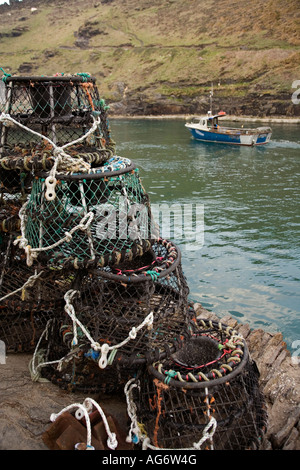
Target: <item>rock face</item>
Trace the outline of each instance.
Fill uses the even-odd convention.
[[[268,428],[264,441],[262,445],[262,450],[300,450],[300,364],[293,363],[291,355],[287,349],[281,333],[271,334],[261,329],[253,330],[246,324],[240,324],[234,319],[230,317],[221,318],[222,323],[232,326],[237,332],[243,336],[247,343],[251,356],[256,363],[260,373],[260,387],[265,397],[268,410],[269,421]],[[215,320],[220,320],[217,316],[203,309],[200,304],[195,304],[195,309],[198,316]]]
[[[180,100],[174,98],[166,97],[157,94],[155,98],[149,99],[148,93],[137,93],[131,96],[128,92],[127,96],[115,101],[109,103],[111,115],[129,115],[127,116],[151,115],[155,116],[174,115],[206,114],[210,107],[209,101],[206,97],[192,98],[182,96]],[[228,115],[243,116],[254,116],[260,118],[282,116],[287,118],[300,116],[300,106],[293,105],[290,95],[283,93],[276,96],[257,93],[253,93],[244,98],[220,96],[214,99],[213,108],[213,112],[218,112],[223,109]]]
[[[265,397],[268,410],[269,421],[267,431],[260,450],[300,450],[300,365],[293,362],[290,354],[287,350],[281,334],[271,334],[260,329],[253,330],[246,324],[240,324],[234,319],[230,317],[220,318],[202,308],[201,304],[194,304],[197,316],[221,322],[232,327],[245,338],[252,358],[256,361],[260,374],[260,387]],[[52,413],[58,413],[67,406],[76,403],[82,403],[86,397],[79,393],[69,393],[60,389],[52,383],[32,382],[28,366],[32,356],[27,354],[13,354],[6,357],[6,364],[0,364],[1,381],[0,386],[0,450],[48,450],[42,439],[42,435],[50,425],[50,417]],[[92,397],[109,413],[114,417],[123,433],[127,435],[127,413],[125,396],[102,396]]]

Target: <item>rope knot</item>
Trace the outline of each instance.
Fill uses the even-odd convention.
[[[37,253],[33,253],[30,245],[27,245],[24,249],[26,256],[26,262],[28,266],[32,266],[34,259],[36,259],[38,255]]]
[[[72,239],[72,234],[69,232],[65,232],[65,234],[66,242],[67,242],[69,243]]]
[[[107,443],[108,447],[113,450],[118,446],[118,442],[116,436],[116,434],[115,433],[111,433],[111,434],[108,438]]]
[[[53,153],[55,157],[61,157],[59,156],[65,155],[65,153],[62,147],[60,147],[56,146],[53,150]]]
[[[135,339],[137,335],[137,332],[136,327],[134,327],[130,330],[129,335],[130,339]]]
[[[105,343],[100,347],[101,355],[98,363],[100,368],[103,369],[107,366],[107,355],[110,349],[109,345],[106,343]]]

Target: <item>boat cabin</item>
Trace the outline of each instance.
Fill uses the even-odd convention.
[[[192,119],[191,123],[204,130],[217,130],[219,126],[218,119],[221,117],[225,116],[226,114],[225,112],[221,112],[215,115],[212,115],[211,112],[208,112],[207,116],[195,117]]]

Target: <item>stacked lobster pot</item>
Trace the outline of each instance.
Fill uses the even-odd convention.
[[[1,195],[0,204],[1,257],[0,268],[0,338],[5,344],[7,352],[22,351],[33,351],[39,338],[50,319],[56,316],[64,307],[64,293],[72,286],[72,274],[68,268],[53,269],[38,261],[33,262],[34,256],[23,234],[29,230],[22,213],[32,197],[40,180],[38,175],[42,172],[48,176],[47,187],[51,192],[55,185],[55,174],[57,170],[70,171],[89,171],[93,168],[105,165],[114,158],[115,145],[110,135],[107,117],[107,107],[99,95],[94,79],[85,74],[70,76],[38,77],[22,77],[5,75],[0,82],[0,191]],[[46,200],[49,205],[51,197],[48,190]]]
[[[38,262],[47,269],[67,271],[72,279],[71,288],[64,292],[65,305],[63,315],[55,317],[47,326],[47,347],[39,367],[42,375],[64,388],[89,392],[117,390],[127,379],[129,374],[135,373],[142,363],[147,363],[157,355],[168,354],[170,348],[180,346],[180,340],[188,329],[187,301],[188,289],[182,270],[180,252],[176,246],[159,238],[157,228],[152,216],[148,198],[141,184],[138,172],[129,160],[115,158],[102,168],[94,169],[90,172],[56,176],[55,196],[47,200],[47,175],[37,175],[32,186],[31,196],[20,212],[24,228],[23,239],[30,248],[26,253],[30,263]]]
[[[153,218],[149,198],[142,184],[138,169],[131,160],[115,155],[115,145],[110,135],[105,102],[99,96],[95,80],[87,74],[47,77],[10,77],[7,73],[0,85],[0,193],[0,251],[0,340],[5,342],[7,352],[33,352],[30,368],[33,380],[47,379],[66,390],[87,393],[124,391],[131,424],[127,440],[139,448],[245,449],[258,447],[267,423],[263,397],[259,392],[257,369],[249,354],[245,341],[228,326],[198,319],[188,298],[189,290],[182,268],[180,248],[172,241],[163,239]]]
[[[10,177],[14,185],[16,179],[22,191],[15,214],[17,227],[6,250],[8,254],[4,277],[9,285],[16,271],[20,271],[15,291],[4,301],[10,305],[10,315],[1,312],[0,320],[4,330],[9,323],[25,335],[23,341],[10,331],[11,350],[33,350],[32,372],[35,377],[41,375],[69,390],[96,391],[110,391],[118,389],[143,366],[156,359],[166,357],[180,347],[188,333],[188,289],[181,265],[180,249],[168,240],[162,240],[152,215],[149,198],[141,182],[139,171],[131,160],[117,156],[110,136],[105,104],[99,97],[94,79],[84,74],[75,76],[37,77],[5,77],[5,105],[1,117],[2,148],[1,169],[6,188]],[[21,313],[17,323],[15,305]],[[7,332],[4,341],[8,343]]]
[[[150,250],[137,259],[125,262],[117,266],[96,267],[83,272],[74,288],[65,294],[67,315],[62,323],[56,321],[51,324],[51,338],[55,339],[55,344],[49,340],[44,359],[48,362],[42,369],[42,376],[69,390],[79,390],[86,393],[101,391],[107,393],[120,391],[131,377],[135,377],[148,365],[154,361],[168,357],[172,353],[181,348],[189,334],[189,315],[187,307],[188,288],[182,270],[179,249],[169,241],[159,239],[151,246]],[[67,358],[64,364],[59,358]],[[56,365],[59,361],[59,371]]]

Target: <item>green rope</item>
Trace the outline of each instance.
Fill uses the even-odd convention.
[[[0,70],[3,72],[4,76],[2,77],[2,81],[5,83],[7,79],[7,78],[11,76],[11,74],[5,72],[3,68],[0,67]]]
[[[152,280],[153,281],[157,281],[158,277],[159,277],[160,273],[158,273],[155,271],[154,271],[149,270],[145,272],[149,275],[150,275],[150,276]]]
[[[86,82],[88,81],[88,78],[90,78],[90,74],[86,73],[77,73],[77,77],[78,76],[82,77],[83,81]]]
[[[104,99],[102,99],[104,98],[100,99],[100,107],[104,109],[105,111],[108,110],[109,110],[109,105],[106,104]]]
[[[169,370],[164,373],[167,375],[167,376],[164,381],[165,384],[169,384],[170,380],[176,376],[177,374],[177,372],[173,370]]]

